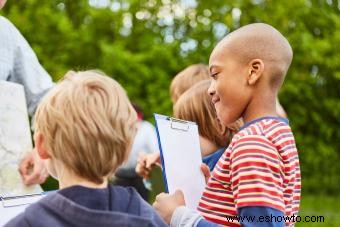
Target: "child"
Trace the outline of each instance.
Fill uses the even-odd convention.
[[[180,96],[182,94],[193,85],[198,82],[204,80],[209,79],[209,75],[208,66],[203,64],[193,64],[178,73],[174,78],[171,83],[170,88],[170,95],[173,103],[174,105]]]
[[[196,122],[198,126],[200,140],[200,144],[203,161],[209,168],[212,171],[220,157],[225,150],[234,134],[241,125],[236,123],[232,129],[222,126],[218,121],[214,107],[207,91],[210,85],[210,80],[205,80],[197,83],[190,88],[180,96],[173,108],[173,114],[175,118]]]
[[[286,119],[277,117],[276,108],[276,98],[292,59],[293,53],[288,41],[274,28],[267,24],[257,23],[242,27],[227,35],[214,49],[210,57],[210,70],[212,81],[209,91],[219,119],[223,125],[227,125],[239,118],[243,117],[245,124],[233,138],[229,146],[216,165],[204,191],[198,207],[200,214],[196,211],[190,210],[184,206],[183,194],[179,191],[172,195],[162,194],[157,196],[154,206],[164,219],[173,226],[214,226],[211,222],[231,226],[292,226],[299,209],[301,183],[299,162],[298,155],[293,135]],[[254,221],[249,221],[244,217],[255,217]],[[237,221],[236,215],[245,219]]]
[[[233,135],[239,128],[242,124],[242,120],[240,119],[227,127],[222,127],[218,121],[215,111],[208,94],[207,91],[210,84],[208,68],[205,64],[195,64],[189,66],[177,74],[172,81],[170,87],[170,93],[174,106],[174,117],[195,122],[198,124],[200,135],[200,143],[203,160],[203,163],[207,164],[211,172],[215,165],[229,143]],[[155,164],[160,166],[160,153],[149,154],[149,155],[142,153],[138,158],[136,169],[137,173],[144,178],[148,178]],[[195,89],[190,89],[200,83]],[[180,99],[182,104],[176,104]],[[207,115],[202,115],[203,110]],[[207,127],[208,124],[211,127]]]
[[[217,162],[225,150],[234,134],[238,130],[241,125],[241,121],[237,121],[232,128],[224,127],[218,121],[215,110],[208,93],[208,89],[210,84],[210,80],[204,80],[195,84],[181,95],[175,104],[173,110],[173,117],[181,119],[196,122],[198,126],[200,144],[203,161],[209,168],[211,172],[214,168]],[[144,156],[139,158],[136,172],[142,176],[147,178],[155,163],[160,164],[159,152],[156,158],[154,154]]]
[[[21,214],[9,222],[6,226],[123,226],[167,226],[150,206],[142,199],[134,189],[108,185],[108,178],[122,163],[128,156],[136,130],[137,115],[123,89],[117,82],[110,78],[93,71],[69,72],[62,81],[53,88],[43,99],[39,106],[35,117],[36,129],[34,138],[38,154],[43,159],[50,174],[59,180],[60,190],[47,196],[38,202],[30,206]]]
[[[209,75],[208,66],[203,64],[194,64],[187,67],[178,73],[173,79],[170,85],[170,96],[174,105],[182,94],[191,87],[195,84],[203,80],[209,79]],[[145,154],[144,152],[140,152],[138,159],[135,171],[141,176],[145,178],[148,178],[152,168],[155,164],[160,165],[160,153],[149,154]]]

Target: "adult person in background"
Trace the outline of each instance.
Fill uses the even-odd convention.
[[[50,76],[40,64],[34,52],[28,43],[22,35],[12,23],[4,17],[0,16],[0,80],[3,80],[20,84],[24,86],[29,116],[33,116],[37,105],[41,98],[53,85],[53,83]],[[21,162],[19,168],[24,184],[27,185],[39,184],[44,182],[48,176],[48,173],[40,159],[34,151],[32,151],[27,153]],[[0,0],[0,10],[5,4],[7,0]]]
[[[143,112],[139,106],[133,103],[133,106],[137,113],[138,119],[137,127],[138,127],[136,136],[135,136],[130,154],[128,159],[123,166],[122,166],[116,171],[115,176],[114,184],[122,186],[130,186],[134,187],[145,200],[148,201],[149,191],[146,187],[143,181],[143,178],[136,173],[135,169],[137,164],[137,160],[140,154],[143,155],[143,153],[150,154],[155,153],[159,153],[157,138],[156,133],[154,126],[150,123],[144,120]]]

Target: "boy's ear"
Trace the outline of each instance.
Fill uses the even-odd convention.
[[[250,61],[249,66],[249,70],[247,80],[249,85],[254,85],[259,79],[262,75],[264,70],[264,64],[262,60],[260,59],[254,59]]]
[[[49,159],[50,157],[50,156],[47,151],[45,145],[45,139],[42,133],[38,132],[37,132],[35,136],[35,147],[40,158],[44,160],[45,159]]]

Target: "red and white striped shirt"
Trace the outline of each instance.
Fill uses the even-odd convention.
[[[297,215],[299,209],[301,185],[301,180],[299,160],[294,138],[291,129],[285,119],[270,117],[266,117],[255,120],[249,123],[234,136],[229,146],[221,157],[214,169],[203,194],[199,204],[198,209],[205,219],[224,225],[233,226],[240,226],[238,222],[229,222],[226,217],[229,216],[238,216],[237,209],[252,206],[261,206],[273,208],[282,212],[286,216]],[[290,226],[294,223],[286,223],[286,226]]]

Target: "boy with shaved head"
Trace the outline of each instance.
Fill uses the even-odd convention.
[[[227,125],[243,117],[245,124],[233,138],[229,146],[220,159],[212,173],[208,181],[196,211],[190,210],[184,206],[183,194],[179,191],[172,195],[160,194],[155,201],[154,206],[165,220],[172,226],[213,226],[217,225],[238,226],[293,226],[299,209],[301,184],[299,160],[294,138],[287,119],[278,117],[276,111],[276,98],[292,60],[293,53],[290,45],[280,32],[269,25],[261,23],[256,23],[242,27],[227,35],[214,49],[210,57],[209,64],[212,81],[208,91],[211,96],[219,119],[222,124]]]

